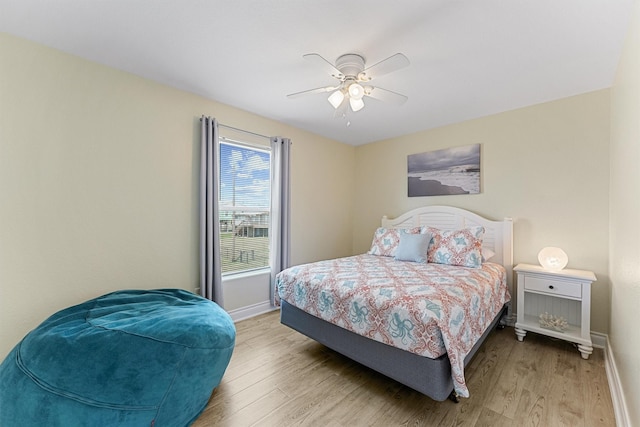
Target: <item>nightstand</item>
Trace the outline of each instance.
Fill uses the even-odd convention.
[[[590,332],[590,317],[591,283],[597,280],[594,272],[582,270],[564,269],[560,271],[553,271],[547,270],[538,265],[518,264],[514,269],[517,273],[517,318],[515,329],[518,340],[522,342],[528,331],[576,343],[583,359],[587,359],[593,350]],[[564,330],[558,330],[540,327],[539,317],[543,312],[557,317],[561,316],[568,321],[568,327]]]

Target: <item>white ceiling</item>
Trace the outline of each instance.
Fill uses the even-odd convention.
[[[358,145],[608,87],[613,81],[633,0],[270,0],[0,0],[0,31],[29,39],[112,67],[126,71],[349,144]],[[334,118],[333,107],[326,101],[327,93],[292,99],[286,94],[336,83],[301,55],[316,52],[332,62],[343,53],[359,53],[371,65],[398,52],[404,53],[412,63],[408,67],[375,80],[375,85],[407,95],[410,99],[400,107],[365,98],[366,108],[349,116],[350,126],[343,120]]]

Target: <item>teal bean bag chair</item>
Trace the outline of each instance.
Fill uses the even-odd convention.
[[[26,336],[10,353],[0,367],[0,427],[27,426],[97,426],[171,426],[186,426],[192,423],[204,409],[213,390],[220,382],[230,360],[235,342],[235,327],[229,315],[215,303],[183,290],[164,289],[151,291],[133,290],[114,292],[63,310],[53,315]]]

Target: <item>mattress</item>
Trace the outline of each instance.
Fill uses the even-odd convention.
[[[280,299],[314,316],[365,337],[425,357],[436,358],[446,353],[450,361],[455,392],[462,396],[468,396],[464,375],[464,358],[505,304],[510,298],[506,282],[506,270],[500,265],[487,262],[479,268],[469,268],[437,264],[397,261],[391,257],[365,254],[301,265],[284,270],[276,276],[276,304]]]

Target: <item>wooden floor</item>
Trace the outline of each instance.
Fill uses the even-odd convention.
[[[589,360],[583,360],[572,344],[529,333],[522,344],[517,341],[513,328],[493,331],[466,370],[466,378],[471,397],[457,404],[450,401],[437,402],[350,360],[279,323],[279,312],[273,312],[237,323],[237,343],[231,362],[219,387],[214,391],[207,407],[194,426],[344,426],[615,426],[614,414],[604,367],[603,350],[595,349]]]

